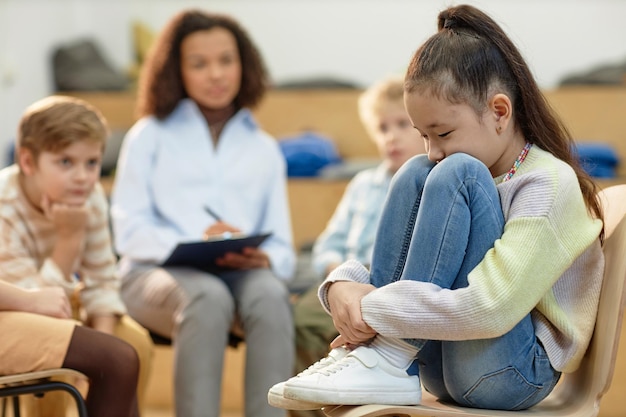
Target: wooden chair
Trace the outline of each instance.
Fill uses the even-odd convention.
[[[441,402],[427,392],[423,393],[422,404],[417,406],[397,406],[376,404],[357,406],[329,406],[322,409],[328,417],[426,417],[503,417],[507,416],[576,417],[594,417],[598,415],[601,398],[607,391],[610,385],[615,365],[624,307],[624,283],[626,276],[626,184],[612,186],[600,192],[600,196],[605,212],[605,237],[604,250],[606,261],[604,277],[595,329],[590,346],[579,369],[575,373],[564,374],[554,391],[542,403],[523,411],[504,411],[468,408]]]
[[[79,377],[86,378],[82,373],[70,369],[61,368],[56,369],[4,376],[0,376],[0,396],[3,400],[2,415],[5,416],[5,407],[4,400],[8,398],[12,398],[13,408],[13,417],[20,417],[20,405],[19,396],[28,394],[32,394],[39,397],[48,392],[55,391],[64,391],[70,394],[74,400],[76,405],[78,417],[87,417],[87,410],[83,396],[77,388],[70,384],[65,382],[53,380],[50,378],[65,376]]]

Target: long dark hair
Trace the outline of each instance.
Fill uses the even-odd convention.
[[[427,90],[454,103],[464,103],[469,105],[480,115],[484,110],[490,96],[499,92],[507,94],[511,99],[514,107],[515,127],[521,131],[526,140],[537,145],[570,165],[575,171],[589,212],[597,218],[603,218],[602,210],[597,197],[598,187],[582,168],[573,150],[574,141],[569,131],[547,102],[518,49],[494,20],[480,10],[468,5],[461,5],[443,10],[438,17],[438,32],[427,40],[415,53],[409,66],[405,80],[405,91],[410,92]]]
[[[153,115],[161,119],[169,115],[174,109],[180,100],[188,96],[184,88],[180,67],[181,44],[185,37],[197,31],[209,30],[218,27],[223,28],[232,33],[236,40],[240,57],[242,69],[242,77],[240,90],[234,100],[236,108],[257,106],[269,86],[269,78],[265,65],[257,48],[245,30],[233,19],[225,15],[211,14],[197,10],[187,10],[176,15],[169,21],[152,46],[149,54],[143,66],[139,84],[138,98],[136,112],[138,117]]]

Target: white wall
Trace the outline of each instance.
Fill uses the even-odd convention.
[[[168,0],[0,0],[0,166],[5,146],[13,137],[22,110],[30,103],[52,92],[50,54],[54,46],[86,36],[94,37],[112,64],[121,70],[129,67],[133,58],[131,22],[138,19],[156,30],[160,29],[171,15],[184,8],[195,7],[231,14],[246,27],[262,51],[274,81],[278,82],[315,76],[331,76],[352,81],[363,86],[393,71],[402,71],[418,45],[435,31],[437,12],[458,1],[442,0]],[[565,74],[586,70],[598,64],[624,62],[626,58],[626,0],[466,0],[492,15],[515,41],[528,61],[542,87],[552,89]]]

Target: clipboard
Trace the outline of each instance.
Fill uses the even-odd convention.
[[[246,247],[259,247],[272,233],[263,233],[263,234],[239,236],[224,238],[217,240],[213,240],[179,243],[168,257],[162,264],[162,266],[186,266],[195,268],[206,271],[213,271],[221,269],[215,263],[216,259],[221,257],[229,252],[240,252]]]

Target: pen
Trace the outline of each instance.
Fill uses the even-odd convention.
[[[222,220],[220,216],[208,206],[205,206],[205,211],[210,215],[218,222],[222,222]]]

